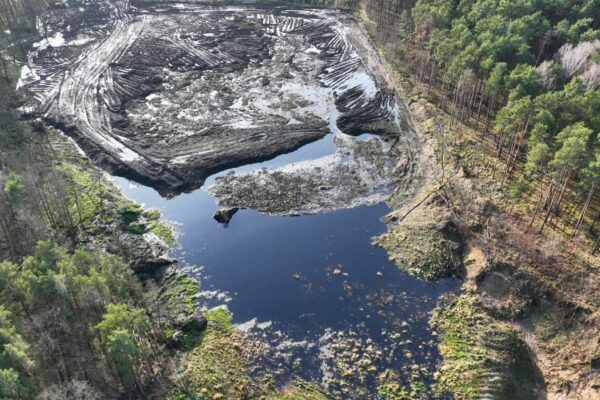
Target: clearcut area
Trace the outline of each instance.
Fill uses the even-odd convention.
[[[118,3],[97,3],[89,7],[49,13],[40,21],[48,38],[37,43],[18,83],[19,90],[29,92],[31,101],[23,107],[24,111],[42,118],[72,137],[95,162],[114,173],[153,187],[163,195],[170,196],[200,187],[208,176],[223,170],[272,158],[333,133],[352,135],[368,133],[391,137],[400,134],[397,98],[365,60],[372,51],[365,50],[365,40],[353,18],[344,12],[303,9],[241,7],[213,8],[184,4],[120,7]],[[373,185],[363,179],[359,185]]]

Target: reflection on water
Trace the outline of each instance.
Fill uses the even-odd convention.
[[[389,261],[384,251],[371,245],[371,238],[386,230],[380,218],[390,211],[384,203],[299,217],[267,216],[251,210],[239,210],[226,229],[212,218],[217,208],[214,198],[202,189],[167,200],[149,188],[131,184],[123,178],[113,178],[124,193],[147,207],[158,208],[180,230],[179,247],[173,251],[183,266],[197,266],[189,272],[201,281],[201,290],[198,301],[201,307],[226,306],[231,312],[237,328],[269,346],[261,361],[250,366],[260,371],[266,368],[282,381],[293,374],[319,381],[334,394],[340,393],[339,377],[349,372],[354,385],[370,394],[375,392],[375,377],[387,369],[393,369],[405,383],[414,375],[426,380],[438,359],[434,337],[428,326],[429,314],[442,294],[458,290],[459,282],[451,279],[434,282],[419,281],[404,274]],[[337,63],[320,77],[320,83],[287,83],[271,92],[259,89],[246,110],[241,97],[219,110],[220,120],[227,126],[238,128],[255,126],[257,115],[286,117],[292,125],[300,122],[294,118],[306,113],[318,116],[328,123],[330,134],[291,153],[281,155],[269,161],[236,168],[236,173],[253,171],[262,168],[276,168],[300,161],[317,159],[336,153],[334,135],[344,135],[337,126],[339,112],[334,101],[352,88],[360,87],[362,94],[344,107],[367,106],[379,91],[376,83],[360,62],[359,54],[353,53],[350,59],[358,68],[349,70],[346,62]],[[199,96],[183,110],[177,101],[180,92],[154,93],[138,104],[140,113],[133,108],[128,109],[130,119],[145,123],[148,116],[170,126],[173,114],[187,123],[190,131],[197,128],[199,116],[214,124],[213,99],[209,96],[202,97],[203,82],[197,80],[189,83]],[[321,48],[330,50],[332,55],[345,53],[338,49],[351,49],[342,30],[325,34]],[[270,94],[299,95],[308,104],[279,114],[272,102],[281,103],[281,98],[269,98]],[[88,57],[79,73],[96,72],[96,80],[103,79],[97,60]],[[98,84],[86,91],[95,94],[88,100],[102,109],[106,104],[96,104],[105,95]],[[74,41],[67,43],[58,33],[45,41],[52,46],[77,45]],[[398,102],[387,106],[397,126],[402,127]],[[205,12],[189,4],[175,4],[171,8]],[[185,163],[190,156],[184,151],[170,163]],[[143,18],[130,26],[153,28]],[[247,80],[232,89],[252,88],[254,83]],[[273,30],[274,15],[269,14],[266,31]],[[214,78],[220,83],[229,84],[230,75]],[[365,133],[355,140],[368,140],[373,136]],[[125,43],[111,33],[115,45]],[[206,187],[214,183],[214,176],[206,180]],[[23,79],[32,74],[25,66]],[[83,45],[90,37],[82,36],[79,44]],[[102,44],[108,53],[111,42]],[[326,12],[303,10],[305,14]],[[322,51],[313,46],[307,52]],[[133,161],[126,153],[123,161]],[[313,64],[304,63],[310,72]],[[104,69],[111,67],[105,59]],[[159,5],[166,12],[170,7]],[[335,49],[328,44],[337,42]],[[219,92],[210,90],[218,98]]]
[[[217,209],[214,198],[203,189],[167,200],[149,188],[131,184],[123,178],[114,178],[125,194],[149,207],[160,208],[167,219],[174,221],[182,234],[179,238],[180,248],[174,252],[184,265],[196,265],[193,273],[201,281],[202,291],[199,301],[202,307],[226,305],[240,329],[271,345],[272,351],[257,368],[272,367],[279,368],[282,378],[290,375],[290,371],[309,379],[322,380],[324,376],[335,376],[336,359],[345,355],[336,353],[340,348],[355,352],[354,345],[363,353],[368,346],[373,349],[373,368],[369,369],[369,378],[360,385],[374,384],[372,377],[389,368],[397,370],[419,362],[431,373],[438,359],[434,341],[428,326],[429,314],[444,293],[458,291],[459,282],[453,279],[431,282],[417,280],[401,272],[387,257],[385,251],[371,245],[371,238],[385,231],[385,226],[380,220],[389,210],[385,203],[299,217],[267,216],[252,210],[240,210],[225,229],[211,217]],[[264,167],[272,168],[305,159],[317,158],[335,151],[331,134],[323,139],[308,145],[293,153],[281,156],[267,162],[239,168],[235,171],[249,171]],[[343,343],[348,338],[352,338],[354,344]]]

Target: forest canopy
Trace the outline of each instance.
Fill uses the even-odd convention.
[[[522,192],[534,191],[536,186],[541,187],[538,206],[532,217],[542,216],[540,231],[559,212],[564,199],[571,192],[583,205],[575,226],[575,234],[581,226],[595,193],[599,178],[600,142],[598,138],[600,124],[600,0],[579,1],[543,0],[522,1],[508,0],[447,1],[443,0],[419,0],[415,3],[400,1],[367,1],[366,11],[375,22],[378,39],[388,43],[385,50],[393,55],[400,69],[408,68],[438,94],[440,106],[453,116],[453,123],[461,122],[471,126],[485,139],[493,141],[495,157],[506,161],[505,178],[514,178],[518,163],[523,165],[524,175],[517,178]],[[384,38],[397,36],[403,38],[391,43]],[[589,230],[593,232],[598,215],[591,222]]]

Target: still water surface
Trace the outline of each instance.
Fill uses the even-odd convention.
[[[217,208],[214,198],[203,189],[171,199],[163,199],[152,189],[134,184],[122,178],[113,178],[125,194],[148,207],[159,208],[168,220],[173,221],[181,234],[179,240],[180,248],[174,251],[183,264],[197,266],[193,273],[201,282],[202,295],[199,299],[201,306],[209,308],[225,304],[233,315],[234,323],[291,356],[280,360],[275,352],[269,361],[308,379],[321,379],[324,370],[323,353],[330,332],[353,333],[362,340],[369,340],[386,354],[391,354],[377,362],[378,373],[389,368],[397,370],[407,363],[419,362],[432,371],[438,359],[435,342],[428,325],[431,311],[442,294],[458,291],[459,283],[456,279],[428,282],[412,278],[399,270],[388,258],[384,250],[371,245],[371,237],[385,232],[386,227],[380,219],[391,210],[384,203],[331,212],[295,217],[267,216],[253,210],[239,210],[226,228],[219,224],[212,217]],[[323,139],[266,162],[237,168],[236,172],[278,167],[293,162],[317,158],[335,152],[331,134]],[[400,348],[397,342],[406,342]],[[294,367],[285,364],[294,361]],[[207,185],[215,180],[211,176]]]

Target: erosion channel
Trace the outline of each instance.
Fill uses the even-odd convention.
[[[189,272],[201,281],[200,308],[227,307],[232,314],[236,328],[256,344],[246,352],[251,374],[271,374],[280,385],[298,378],[318,382],[334,397],[376,397],[380,376],[390,371],[407,384],[430,384],[438,361],[435,335],[429,328],[430,313],[445,293],[458,291],[458,280],[421,281],[402,273],[381,248],[372,246],[372,238],[386,231],[382,218],[390,211],[385,202],[392,196],[408,199],[421,181],[417,165],[418,154],[405,107],[390,83],[371,46],[350,14],[336,11],[249,6],[213,9],[186,3],[94,3],[85,7],[56,9],[41,19],[46,38],[35,45],[17,87],[33,95],[22,111],[40,118],[72,137],[92,160],[110,172],[124,193],[146,206],[159,208],[180,230],[179,245],[172,253]]]

